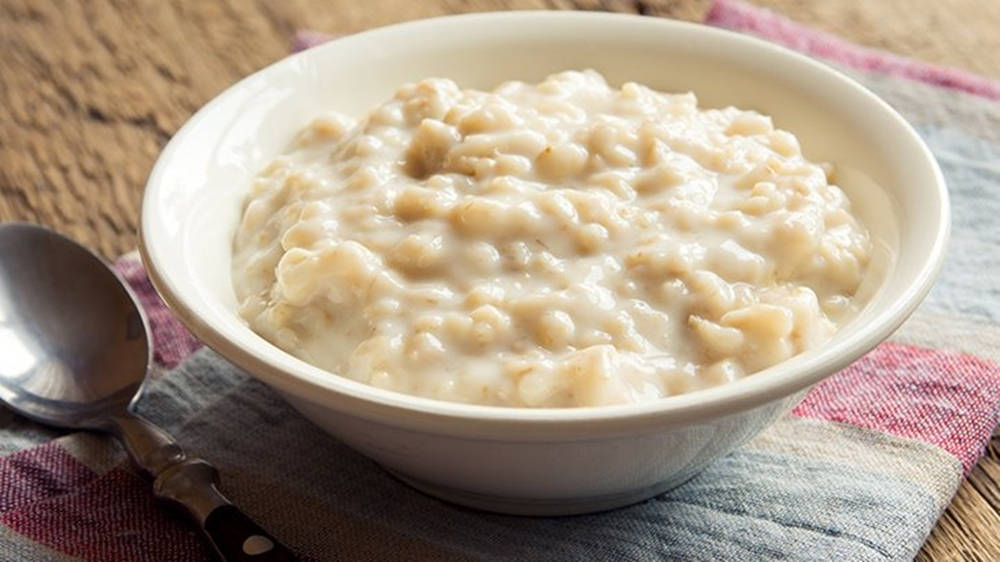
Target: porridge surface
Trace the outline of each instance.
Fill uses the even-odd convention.
[[[432,79],[401,87],[393,98],[356,122],[339,115],[321,116],[299,133],[290,149],[256,178],[234,241],[233,279],[242,317],[263,337],[313,365],[375,386],[443,400],[507,406],[556,407],[633,403],[691,391],[741,378],[825,342],[856,306],[853,300],[872,250],[869,236],[825,167],[805,160],[794,135],[774,128],[769,117],[740,109],[699,110],[693,94],[662,94],[632,82],[612,89],[598,73],[567,71],[535,85],[509,81],[492,92],[461,89],[450,80]]]

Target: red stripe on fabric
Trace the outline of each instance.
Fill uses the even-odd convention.
[[[0,514],[5,513],[31,503],[63,494],[93,479],[96,475],[55,442],[48,443],[13,453],[0,459]]]
[[[291,48],[291,52],[298,52],[321,44],[333,39],[334,36],[328,34],[307,30],[302,30],[296,32],[293,36]]]
[[[150,483],[123,467],[118,467],[67,494],[25,506],[0,515],[0,522],[21,535],[60,552],[87,560],[116,561],[157,560],[202,562],[215,559],[192,523],[154,502]]]
[[[804,26],[766,9],[753,6],[737,0],[716,0],[706,15],[705,23],[713,26],[754,34],[801,52],[833,61],[862,70],[881,72],[958,90],[992,99],[1000,99],[1000,83],[970,72],[924,63],[875,49],[858,46],[833,35]],[[318,45],[330,40],[332,36],[303,29],[295,34],[292,41],[292,52],[298,52]]]
[[[177,365],[202,345],[170,312],[153,287],[142,265],[141,261],[135,258],[121,258],[113,265],[119,274],[128,282],[138,298],[149,320],[154,346],[154,361],[168,369]]]
[[[716,0],[706,16],[705,23],[737,31],[748,32],[781,44],[798,51],[826,59],[859,69],[895,75],[944,87],[960,90],[991,99],[1000,99],[1000,83],[972,73],[916,61],[874,49],[858,46],[830,34],[804,26],[768,10],[750,5],[737,0]]]
[[[843,371],[819,383],[792,412],[797,416],[847,423],[900,437],[918,439],[938,446],[956,456],[968,472],[974,467],[1000,416],[1000,364],[970,355],[933,350],[889,342],[882,345]]]

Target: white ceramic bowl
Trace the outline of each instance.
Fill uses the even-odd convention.
[[[810,386],[849,364],[888,336],[912,311],[928,291],[941,264],[949,229],[948,195],[940,170],[924,143],[896,112],[863,87],[822,64],[772,44],[721,30],[659,19],[592,13],[516,12],[422,20],[357,34],[290,57],[244,79],[201,109],[168,143],[149,178],[142,205],[142,256],[157,289],[178,317],[211,348],[268,385],[314,423],[422,490],[465,505],[518,514],[567,514],[606,509],[641,500],[683,482],[719,456],[748,440],[796,403]],[[631,79],[665,91],[695,91],[703,106],[735,105],[772,114],[777,125],[798,135],[809,158],[837,163],[846,190],[879,246],[863,291],[870,304],[826,346],[739,381],[707,390],[633,406],[565,409],[516,409],[448,403],[385,391],[327,373],[285,353],[255,334],[237,317],[230,273],[231,241],[251,179],[314,116],[330,108],[358,115],[390,95],[400,83],[432,76],[451,77],[464,87],[489,88],[508,78],[536,81],[553,71],[596,68],[615,84]]]

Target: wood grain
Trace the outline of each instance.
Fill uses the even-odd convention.
[[[0,215],[0,220],[25,220],[49,225],[111,257],[134,248],[142,185],[160,149],[181,124],[202,104],[239,78],[286,55],[293,30],[310,28],[332,33],[347,33],[395,22],[450,13],[504,9],[581,9],[622,11],[700,21],[711,0],[390,0],[309,2],[305,0],[140,1],[0,0]],[[1000,58],[986,54],[1000,52],[1000,3],[975,0],[844,2],[836,0],[756,0],[762,4],[802,22],[871,46],[1000,78]],[[918,558],[922,560],[1000,560],[1000,436],[996,434],[987,453],[941,519]]]

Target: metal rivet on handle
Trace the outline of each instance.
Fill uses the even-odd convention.
[[[267,537],[259,535],[252,535],[245,540],[242,546],[243,552],[248,555],[257,555],[265,553],[269,551],[274,547],[274,543]]]

